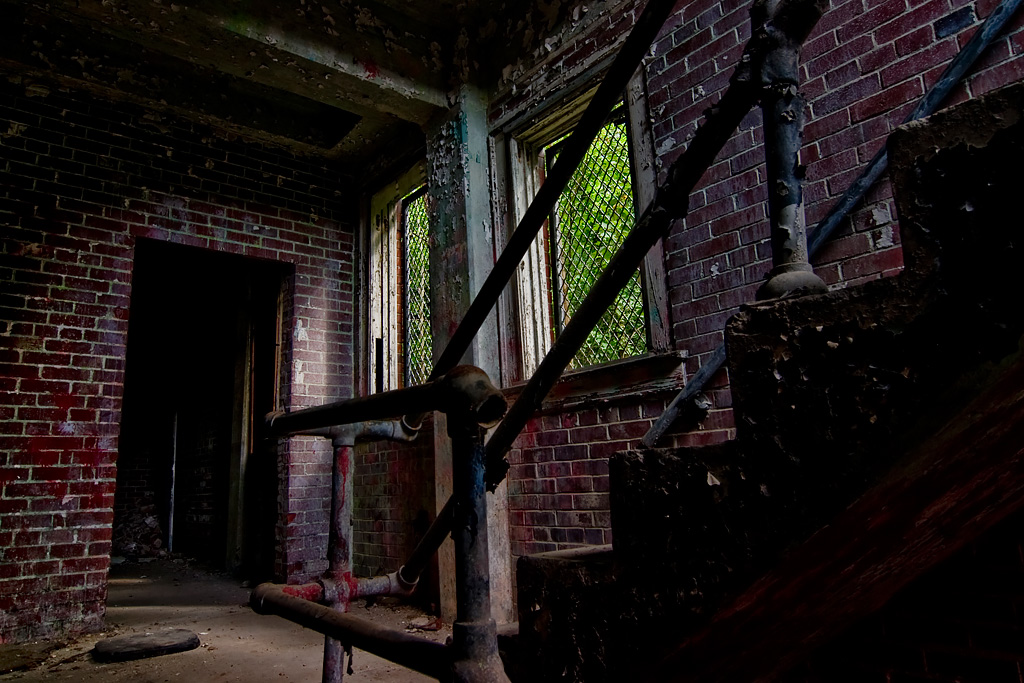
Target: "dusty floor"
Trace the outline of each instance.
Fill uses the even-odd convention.
[[[191,567],[187,563],[162,560],[144,564],[128,563],[113,567],[110,578],[107,616],[108,632],[84,637],[67,646],[52,651],[41,664],[29,670],[12,672],[0,677],[3,682],[72,681],[79,683],[121,682],[144,683],[224,683],[233,681],[320,682],[323,636],[275,616],[257,616],[246,606],[249,591],[232,578]],[[150,632],[166,628],[187,628],[199,634],[201,645],[197,650],[122,663],[100,664],[93,661],[89,652],[98,640],[115,635]],[[433,680],[356,649],[354,657],[352,681],[389,681],[407,683]],[[353,605],[352,613],[393,628],[404,629],[417,619],[424,621],[422,612],[407,606],[377,605],[369,609],[359,603]],[[420,636],[443,641],[451,632],[446,628],[436,632],[416,632]]]

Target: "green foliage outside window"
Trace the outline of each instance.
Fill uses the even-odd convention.
[[[405,359],[404,386],[411,386],[425,382],[432,368],[432,345],[429,298],[430,288],[428,240],[429,234],[425,191],[421,188],[403,200],[403,236],[405,259],[405,280],[404,287],[405,309]]]
[[[550,259],[551,273],[550,282],[556,335],[561,331],[619,247],[635,220],[624,107],[619,107],[620,114],[601,130],[559,200],[551,220]],[[578,368],[646,353],[646,333],[640,277],[637,271],[589,336],[569,367]],[[561,140],[545,149],[548,165],[553,164],[560,146]]]

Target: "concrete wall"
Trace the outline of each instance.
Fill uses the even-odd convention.
[[[106,590],[135,240],[144,237],[293,265],[294,274],[287,286],[282,390],[286,407],[295,408],[349,395],[352,384],[353,201],[340,193],[351,181],[343,170],[258,145],[220,138],[212,132],[115,103],[5,78],[0,92],[0,487],[0,642],[63,634],[100,627]],[[327,442],[297,439],[280,449],[277,573],[296,579],[311,578],[325,569],[330,454]]]

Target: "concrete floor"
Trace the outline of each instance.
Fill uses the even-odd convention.
[[[77,683],[123,682],[142,683],[213,683],[265,681],[307,683],[320,683],[323,636],[277,617],[256,615],[247,606],[248,590],[233,578],[191,567],[187,563],[162,560],[146,563],[125,563],[113,567],[110,576],[106,633],[89,635],[49,653],[44,661],[30,670],[13,672],[1,677],[4,682],[73,681]],[[166,628],[186,628],[198,633],[202,645],[196,650],[129,662],[104,664],[94,662],[89,652],[98,640],[115,635],[150,632]],[[434,680],[356,649],[354,657],[352,681],[412,683]],[[369,609],[359,603],[353,605],[352,613],[393,628],[404,629],[416,620],[424,621],[422,612],[408,606],[378,604]],[[450,633],[450,627],[436,632],[415,632],[430,639],[443,641]]]

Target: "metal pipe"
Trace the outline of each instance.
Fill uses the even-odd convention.
[[[267,414],[265,419],[272,434],[278,436],[305,434],[328,436],[348,434],[350,430],[334,430],[331,428],[397,415],[422,413],[432,410],[446,411],[460,408],[452,402],[475,401],[472,409],[479,422],[488,426],[500,419],[506,406],[503,395],[495,388],[482,370],[469,365],[453,367],[442,377],[423,384],[362,397],[357,397],[291,412],[275,411]],[[403,425],[402,429],[416,430]]]
[[[354,445],[357,438],[385,438],[408,441],[414,439],[418,433],[406,429],[399,420],[384,422],[358,422],[304,430],[302,434],[331,438],[334,452],[330,525],[328,541],[328,569],[320,584],[310,584],[298,590],[283,588],[285,594],[300,596],[308,600],[323,601],[332,609],[340,613],[348,612],[351,601],[357,596],[359,584],[352,574],[352,520]],[[322,683],[341,683],[344,677],[346,652],[350,652],[350,645],[328,635],[325,639],[322,672]],[[405,588],[400,582],[384,577],[388,592],[393,586],[400,589],[402,594],[408,594],[412,587]],[[383,588],[379,581],[365,584],[379,589]]]
[[[986,19],[982,26],[956,56],[933,86],[925,95],[904,122],[915,120],[932,114],[1002,30],[1006,23],[1020,7],[1024,0],[1004,0]],[[824,219],[817,224],[809,239],[809,256],[813,257],[825,244],[842,221],[857,204],[885,171],[887,166],[887,153],[884,145],[858,178],[834,204]],[[725,343],[718,345],[708,360],[676,396],[643,437],[642,444],[651,449],[671,427],[682,411],[684,403],[695,396],[726,361]]]
[[[404,581],[398,576],[398,572],[393,572],[389,574],[365,578],[357,578],[354,583],[348,584],[350,589],[350,600],[374,596],[409,596],[416,583],[410,584]],[[309,601],[321,603],[332,600],[338,589],[334,582],[329,579],[321,579],[316,582],[305,584],[267,584],[279,586],[284,594]]]
[[[325,599],[325,587],[322,582],[317,582],[308,584],[294,585],[290,584],[286,585],[280,585],[281,590],[287,595],[314,602],[320,602]]]
[[[334,454],[330,526],[328,542],[328,568],[326,576],[333,584],[328,606],[340,613],[347,612],[356,586],[352,574],[352,507],[353,489],[352,474],[354,449],[352,436],[347,434],[333,440]],[[330,636],[326,636],[325,641],[322,677],[323,683],[341,683],[344,675],[344,660],[346,644]]]
[[[454,499],[450,496],[406,562],[397,572],[397,578],[406,585],[414,586],[436,551],[452,531],[455,509]],[[504,396],[495,388],[481,390],[477,387],[478,396],[477,403],[481,403],[481,399],[486,399],[490,406],[482,417],[489,423],[494,416],[495,409],[501,408],[504,413]],[[496,399],[500,394],[500,405]]]
[[[426,412],[437,408],[439,380],[420,385],[354,398],[290,412],[276,411],[267,414],[266,419],[270,433],[276,437],[310,432],[335,426],[399,416],[404,414]]]
[[[450,497],[438,514],[406,562],[398,571],[398,576],[404,583],[414,585],[419,579],[434,554],[451,532],[454,515],[454,500]]]
[[[410,428],[400,420],[374,420],[299,431],[288,432],[293,436],[320,436],[330,439],[370,440],[415,441],[420,430]],[[275,414],[270,414],[267,419],[272,419]]]
[[[490,592],[487,508],[485,480],[485,457],[482,428],[469,412],[448,413],[448,434],[452,441],[454,515],[452,536],[455,544],[457,619],[453,625],[453,657],[452,670],[454,683],[480,683],[509,682],[498,652],[496,624],[492,617]]]
[[[281,431],[330,437],[335,450],[332,484],[332,502],[328,554],[329,568],[321,583],[292,588],[265,584],[258,589],[281,602],[286,600],[313,605],[308,599],[326,601],[330,606],[321,608],[339,615],[347,610],[351,599],[359,595],[410,594],[420,573],[433,551],[425,557],[414,553],[413,564],[389,575],[359,581],[352,576],[351,518],[352,504],[352,459],[356,435],[392,433],[398,426],[375,427],[349,420],[343,425],[306,425],[295,419],[315,411],[315,419],[323,421],[326,415],[336,415],[345,407],[367,403],[354,400],[323,407],[331,410],[300,411],[287,416],[273,415],[267,419],[293,418]],[[429,384],[431,406],[455,418],[449,421],[449,430],[455,424],[459,433],[476,432],[476,459],[479,463],[479,485],[471,490],[474,496],[479,488],[479,504],[483,506],[483,517],[474,510],[473,520],[483,519],[483,530],[473,529],[472,553],[483,552],[484,568],[462,573],[463,579],[474,595],[479,594],[481,581],[486,588],[488,611],[490,606],[486,540],[486,504],[483,481],[482,429],[499,421],[507,408],[505,398],[481,369],[471,366],[456,366],[441,379]],[[463,629],[460,640],[468,671],[493,671],[494,663],[488,659],[490,650],[502,675],[493,620],[480,626],[476,619]],[[346,648],[355,645],[368,650],[346,634],[321,630],[325,635],[323,683],[341,683]],[[502,680],[488,674],[489,678],[464,678],[456,680]],[[298,622],[296,611],[281,615]],[[466,608],[461,614],[475,614],[475,608]],[[465,477],[457,477],[460,486],[465,487]],[[397,663],[417,668],[390,656]],[[309,607],[302,607],[302,614],[308,614]]]
[[[361,598],[375,596],[384,596],[405,597],[410,596],[417,585],[415,581],[411,583],[404,581],[397,571],[384,575],[357,579],[355,592],[353,598]]]
[[[659,418],[645,434],[641,441],[642,445],[647,448],[653,448],[657,442],[678,417],[686,403],[694,398],[704,387],[707,382],[723,365],[726,357],[726,352],[724,344],[720,344],[714,351],[711,356],[685,385],[682,391],[676,395]]]
[[[250,607],[259,614],[280,616],[330,637],[440,680],[446,680],[451,674],[451,655],[446,645],[385,628],[348,614],[340,613],[328,607],[286,594],[279,585],[262,584],[253,591],[250,598]]]
[[[770,46],[761,65],[761,100],[768,189],[768,203],[773,269],[757,294],[758,299],[777,298],[798,291],[810,293],[827,291],[825,284],[813,271],[808,259],[799,153],[802,143],[805,100],[798,92],[800,41],[773,27],[766,0],[759,0],[752,9],[755,32],[763,31]]]

